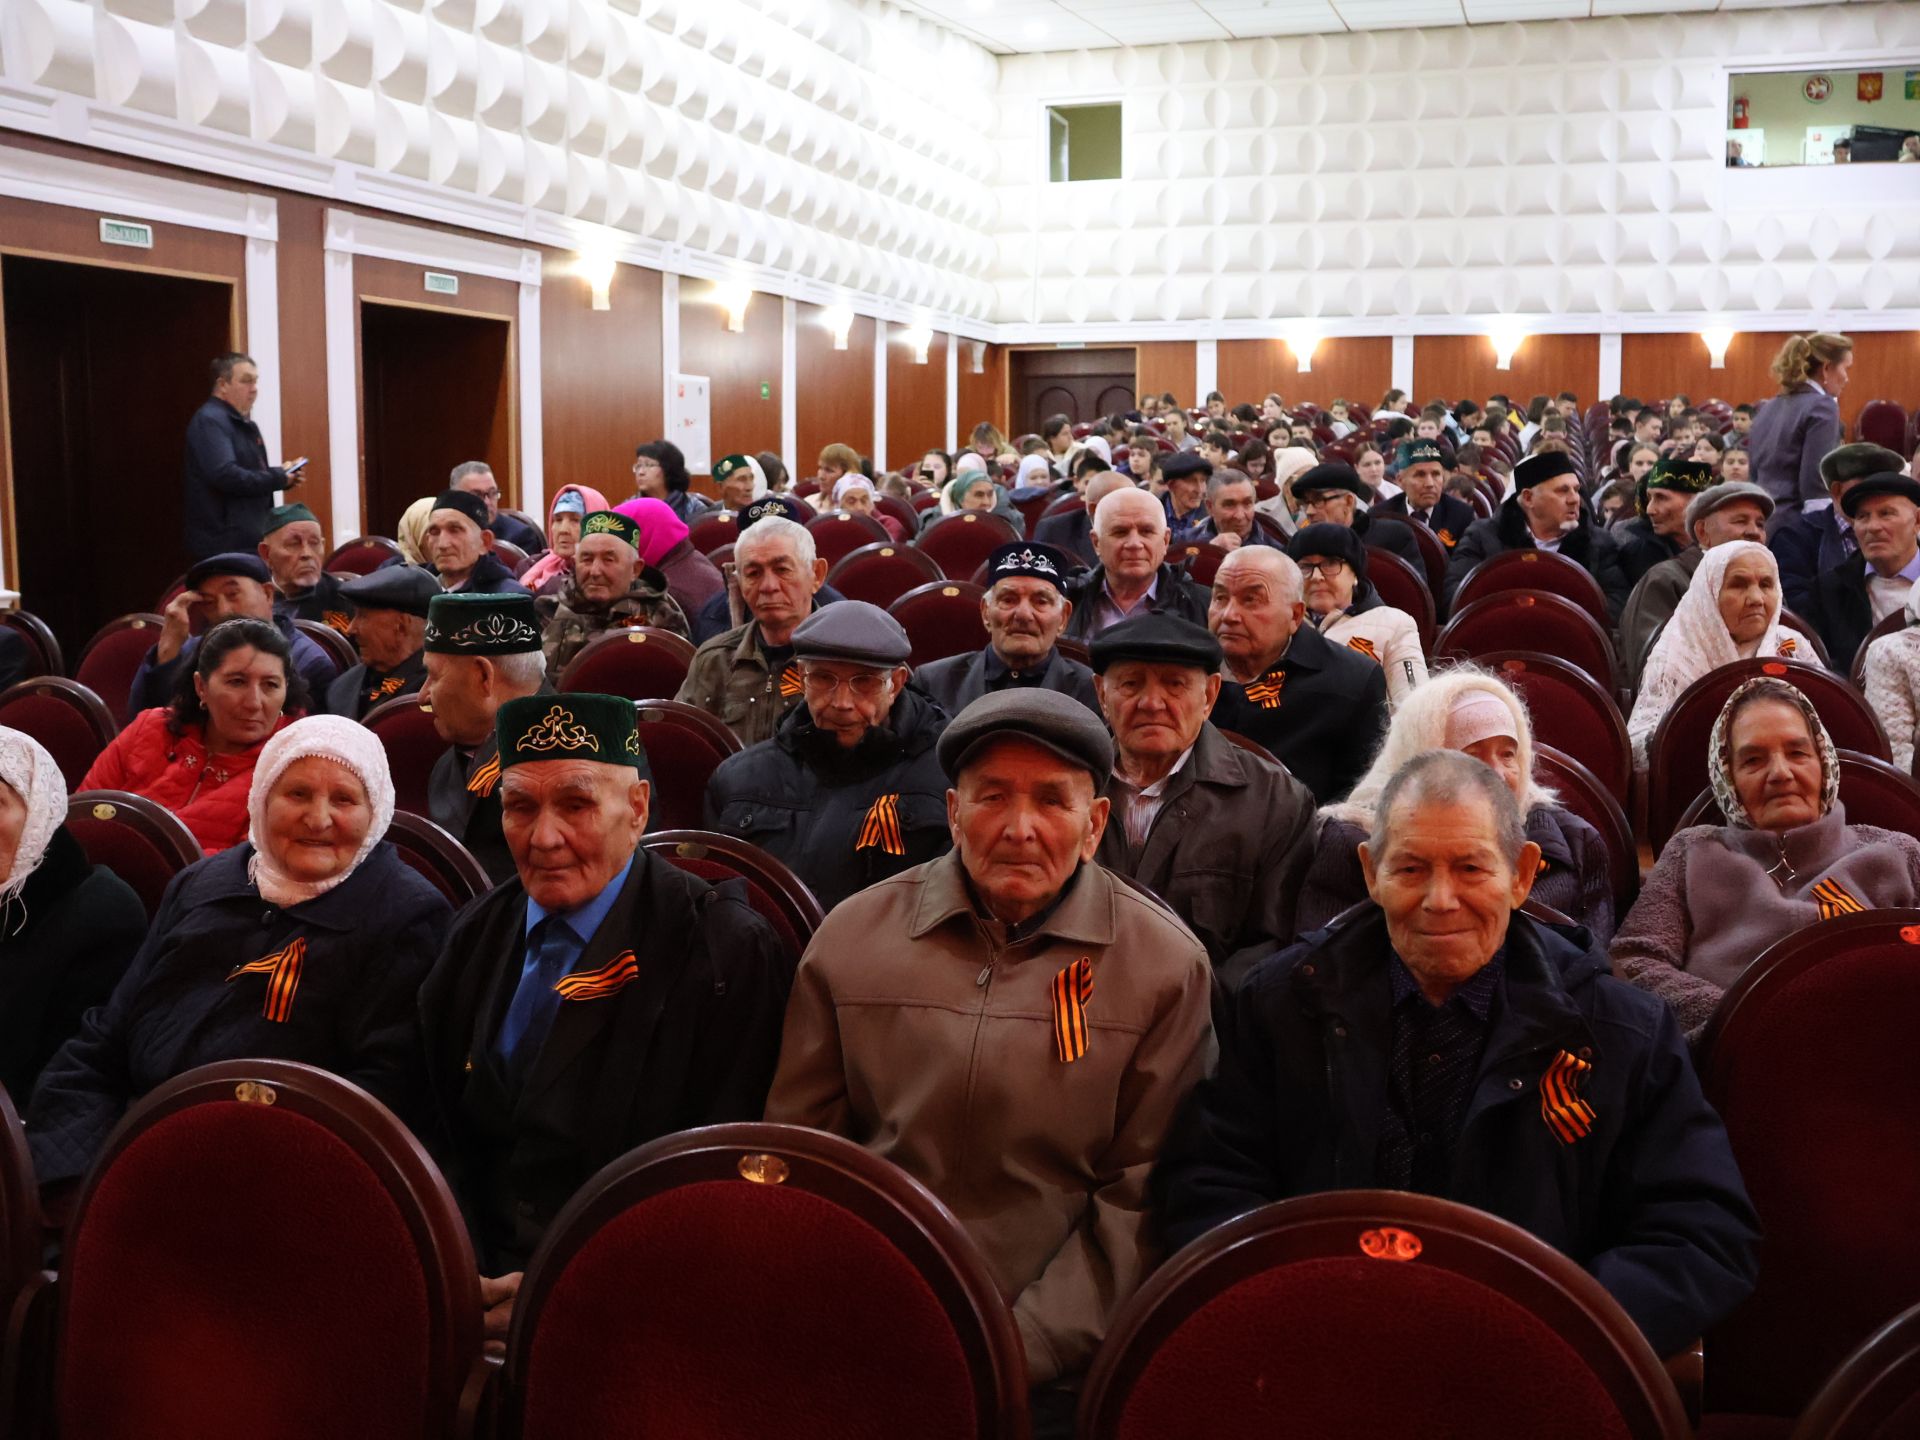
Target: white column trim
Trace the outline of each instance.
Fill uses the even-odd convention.
[[[546,512],[543,467],[544,445],[543,422],[541,292],[539,285],[522,282],[519,287],[518,300],[519,343],[517,348],[520,446],[519,506],[544,527]]]
[[[1596,399],[1605,400],[1622,392],[1623,358],[1623,336],[1617,332],[1604,332],[1599,336],[1597,388]]]
[[[959,407],[959,347],[963,343],[962,338],[950,332],[947,335],[946,358],[946,405],[945,448],[950,454],[958,447]]]
[[[887,420],[887,378],[889,358],[888,322],[876,318],[874,322],[874,374],[872,463],[876,473],[886,470]]]
[[[661,271],[661,297],[662,416],[661,435],[670,434],[673,424],[675,383],[681,368],[680,277],[672,271]]]
[[[1411,395],[1413,390],[1414,370],[1414,351],[1415,337],[1411,335],[1395,334],[1392,338],[1392,351],[1390,385]]]
[[[1206,394],[1218,388],[1218,339],[1201,338],[1195,343],[1195,387],[1193,403],[1196,408],[1203,408]]]
[[[277,243],[271,228],[265,233],[248,233],[245,243],[244,272],[247,324],[241,347],[254,356],[261,377],[251,418],[260,429],[267,455],[288,459],[283,449],[280,338],[277,286]],[[271,227],[276,204],[268,197],[248,196],[249,206],[262,211]]]
[[[328,249],[323,256],[323,294],[328,395],[328,439],[332,540],[336,546],[361,535],[361,463],[358,406],[359,370],[355,328],[355,303],[353,285],[353,255],[349,251]]]
[[[781,431],[780,452],[791,476],[798,477],[797,462],[798,408],[797,385],[797,349],[798,305],[792,297],[782,297],[781,369],[780,376]]]

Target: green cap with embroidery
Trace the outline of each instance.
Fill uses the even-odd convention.
[[[520,697],[503,702],[496,713],[496,732],[502,770],[524,763],[551,760],[583,760],[631,766],[647,776],[649,767],[637,732],[637,710],[634,701],[611,695],[573,692]]]

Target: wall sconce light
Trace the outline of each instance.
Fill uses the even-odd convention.
[[[977,375],[984,374],[984,362],[987,346],[986,342],[980,341],[969,341],[968,346],[970,354],[970,373]]]
[[[1496,353],[1496,369],[1504,371],[1511,370],[1513,360],[1526,337],[1525,332],[1515,326],[1505,326],[1489,334]]]
[[[923,326],[910,329],[903,333],[903,338],[912,349],[916,365],[928,364],[930,347],[933,339],[931,330]]]
[[[744,329],[746,315],[753,293],[750,287],[743,284],[717,284],[715,288],[715,298],[725,311],[727,331],[740,334]]]
[[[835,351],[848,350],[850,330],[856,317],[850,308],[843,306],[832,306],[823,311],[822,320],[832,335]]]
[[[1706,345],[1710,356],[1710,368],[1717,370],[1725,369],[1726,356],[1736,332],[1729,328],[1719,327],[1700,332],[1701,338]]]
[[[1299,329],[1286,335],[1286,342],[1294,355],[1298,373],[1304,374],[1311,373],[1311,364],[1313,355],[1321,338],[1316,332],[1306,329]]]
[[[607,311],[611,309],[610,290],[616,271],[616,261],[610,253],[599,252],[591,253],[583,252],[576,261],[575,272],[588,282],[591,290],[591,308],[595,311]]]

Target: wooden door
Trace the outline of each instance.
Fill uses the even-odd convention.
[[[1102,349],[1022,350],[1011,352],[1011,382],[1014,434],[1036,433],[1049,416],[1064,414],[1076,424],[1134,408],[1135,352],[1131,347]]]

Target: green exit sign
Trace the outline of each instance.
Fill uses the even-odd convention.
[[[100,239],[104,244],[147,249],[153,248],[154,240],[153,226],[144,223],[102,218],[99,223]]]
[[[760,385],[760,398],[763,400],[770,400],[772,389],[770,382],[764,381]]]
[[[427,271],[424,277],[424,287],[427,293],[447,295],[457,295],[459,290],[459,277],[453,274]]]

